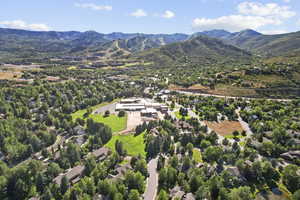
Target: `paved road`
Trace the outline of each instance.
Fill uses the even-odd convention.
[[[157,166],[158,158],[157,158],[150,160],[150,162],[148,164],[148,172],[150,176],[149,177],[147,180],[147,184],[145,192],[143,196],[144,196],[144,200],[155,200],[157,191],[158,183],[158,175],[157,170],[156,172]]]
[[[216,97],[220,98],[235,99],[254,100],[257,99],[266,99],[264,98],[256,98],[244,97],[240,97],[228,96],[218,95],[202,93],[190,92],[178,90],[174,90],[174,91],[182,94],[191,95],[201,96],[208,97]],[[288,102],[293,100],[291,99],[267,99],[267,100],[283,102]]]
[[[96,110],[93,111],[94,114],[98,114],[103,113],[108,110],[109,111],[111,112],[109,113],[113,113],[115,112],[116,104],[118,103],[111,103],[113,104],[109,104],[96,109]]]

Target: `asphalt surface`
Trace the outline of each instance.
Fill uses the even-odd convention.
[[[208,94],[204,93],[188,92],[177,90],[173,90],[181,94],[192,95],[208,97],[226,98],[229,99],[240,99],[249,100],[262,99],[266,99],[264,98],[258,98],[242,97],[226,96],[220,95]],[[290,99],[267,99],[267,100],[283,102],[288,102],[293,100]]]
[[[157,191],[158,183],[158,179],[157,166],[158,158],[157,158],[150,160],[150,162],[148,164],[148,172],[150,176],[149,176],[147,180],[147,184],[145,192],[143,196],[144,196],[144,200],[155,200]]]
[[[118,103],[111,103],[113,104],[109,104],[101,107],[97,109],[92,113],[97,114],[105,113],[106,110],[107,112],[107,110],[111,112],[109,113],[113,113],[115,112],[116,104]]]

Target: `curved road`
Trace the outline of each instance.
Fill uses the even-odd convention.
[[[147,180],[147,184],[145,192],[143,196],[144,198],[144,200],[155,200],[156,195],[157,191],[158,183],[158,179],[157,166],[158,158],[156,158],[151,160],[150,160],[148,164],[148,172],[150,176],[149,177]]]

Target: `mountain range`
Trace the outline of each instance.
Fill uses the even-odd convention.
[[[95,55],[107,57],[122,57],[143,52],[142,55],[151,55],[155,52],[170,54],[169,58],[182,55],[195,56],[196,53],[200,57],[206,56],[213,54],[227,55],[231,53],[240,51],[232,56],[241,55],[243,56],[251,54],[261,56],[276,56],[290,54],[294,54],[300,52],[300,32],[291,33],[276,35],[265,35],[252,30],[246,30],[239,32],[233,33],[223,30],[214,30],[195,33],[191,35],[178,33],[174,34],[155,34],[127,33],[115,32],[117,33],[104,34],[93,31],[81,32],[72,31],[66,32],[59,32],[55,31],[45,32],[31,31],[11,29],[0,28],[0,58],[29,57],[44,56],[46,57],[66,55],[81,55],[83,54],[91,56]],[[173,52],[175,48],[177,52]],[[251,53],[244,53],[247,51]]]

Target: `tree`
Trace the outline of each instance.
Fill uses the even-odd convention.
[[[67,177],[65,176],[63,176],[61,181],[60,190],[62,194],[65,194],[69,187],[69,181]]]
[[[36,180],[36,184],[37,190],[38,192],[43,193],[44,189],[45,180],[42,174],[40,173],[38,173]]]
[[[50,200],[54,197],[53,196],[49,188],[47,187],[45,191],[41,197],[41,200]]]
[[[285,167],[283,171],[282,176],[283,183],[287,186],[288,190],[292,192],[293,193],[300,188],[300,176],[298,172],[299,168],[298,166],[294,165],[289,165]]]
[[[131,190],[130,191],[128,196],[128,200],[141,200],[140,195],[138,191],[139,190],[133,189]]]
[[[292,200],[299,200],[300,198],[300,189],[299,189],[295,192],[294,193],[292,196]]]
[[[161,189],[157,198],[157,200],[168,200],[169,198],[167,193],[162,189],[162,191]]]
[[[211,146],[207,148],[204,152],[203,157],[206,161],[211,163],[219,161],[222,156],[223,151],[222,151],[221,147]]]
[[[85,164],[85,168],[84,171],[85,175],[89,176],[92,171],[93,171],[96,166],[96,161],[94,157],[90,157],[86,160]]]
[[[126,156],[127,153],[123,146],[123,145],[122,141],[116,140],[115,144],[115,148],[116,152],[120,155],[118,156]]]
[[[229,195],[231,200],[252,200],[254,199],[254,195],[251,192],[251,191],[250,187],[246,186],[242,187],[232,189]]]
[[[118,117],[124,117],[126,113],[124,112],[126,111],[121,111],[118,113]]]
[[[190,156],[191,154],[192,156],[193,152],[194,147],[192,143],[188,143],[187,145],[187,149],[189,153]]]
[[[108,109],[106,112],[105,110],[104,117],[109,117],[110,113],[110,111]]]
[[[236,129],[235,131],[232,132],[234,133],[232,133],[234,137],[236,137],[240,134],[239,133]]]

